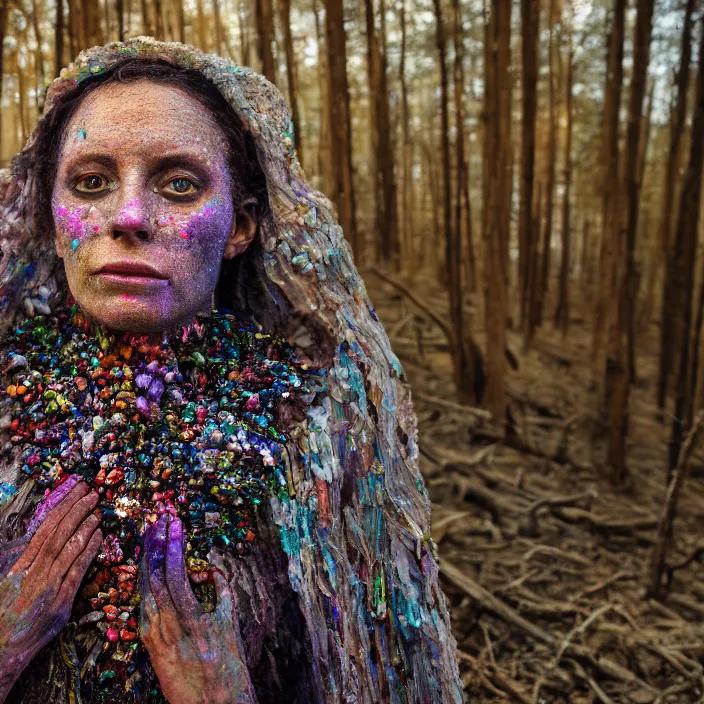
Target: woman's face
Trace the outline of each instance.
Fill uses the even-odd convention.
[[[86,96],[65,129],[52,198],[57,253],[63,259],[69,287],[80,306],[95,319],[112,329],[149,333],[191,322],[198,312],[208,312],[223,258],[231,258],[242,252],[253,239],[257,224],[245,209],[234,214],[226,139],[209,110],[184,90],[143,80],[124,83],[109,83]]]

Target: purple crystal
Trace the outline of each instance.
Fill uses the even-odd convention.
[[[145,374],[144,373],[136,375],[136,383],[138,388],[148,388],[152,381],[152,376],[149,374]]]
[[[147,394],[149,398],[157,402],[158,402],[164,390],[164,384],[161,379],[157,378],[152,381],[149,387]]]
[[[137,409],[140,413],[147,414],[149,410],[149,405],[147,399],[143,396],[137,396],[135,403]]]

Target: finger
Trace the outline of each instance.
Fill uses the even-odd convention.
[[[215,614],[219,622],[231,623],[235,623],[234,597],[229,585],[225,570],[225,564],[221,557],[215,550],[211,550],[207,557],[214,566],[213,575],[216,592],[216,605]]]
[[[165,557],[168,526],[166,516],[162,515],[156,523],[150,529],[149,540],[145,550],[145,557],[147,564],[147,574],[149,581],[150,590],[154,597],[159,610],[166,610],[174,608],[165,580]]]
[[[41,524],[37,527],[32,528],[34,533],[22,556],[12,568],[11,572],[19,572],[28,568],[37,556],[43,546],[58,524],[74,506],[80,500],[88,493],[89,488],[84,481],[72,481],[73,486],[68,493],[59,493],[60,488],[69,483],[70,478],[51,494],[45,500],[35,516],[41,520]]]
[[[60,503],[81,480],[80,475],[71,475],[60,485],[52,491],[44,499],[40,501],[33,517],[30,521],[27,527],[27,533],[33,535],[40,526],[52,509]]]
[[[140,606],[140,632],[143,640],[148,639],[155,633],[159,633],[159,614],[156,602],[150,588],[149,582],[147,562],[145,557],[142,561],[139,572],[139,591],[141,603]],[[149,529],[145,533],[144,549],[146,557],[148,550],[148,536],[150,532]]]
[[[62,580],[80,554],[83,552],[100,523],[99,517],[94,513],[87,517],[66,543],[60,554],[54,561],[49,571],[49,583]]]
[[[147,564],[147,575],[149,582],[149,587],[154,599],[159,615],[159,634],[167,646],[178,642],[182,635],[182,631],[179,617],[167,586],[165,572],[166,550],[169,515],[164,513],[150,531],[149,542],[145,551],[145,557]]]
[[[35,560],[38,564],[50,566],[61,552],[83,522],[95,508],[99,500],[99,496],[96,491],[91,491],[76,502],[44,542]]]
[[[84,550],[80,554],[73,563],[62,583],[59,593],[56,600],[57,604],[72,604],[79,587],[91,563],[96,557],[103,540],[103,536],[102,532],[98,527],[93,534]]]
[[[201,614],[203,611],[191,588],[186,569],[183,548],[184,534],[182,522],[177,518],[172,517],[169,526],[165,570],[167,586],[173,602],[180,618],[186,621],[191,620]]]

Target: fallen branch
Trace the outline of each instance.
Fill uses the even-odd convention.
[[[440,558],[440,572],[457,587],[461,589],[483,607],[516,628],[538,641],[556,649],[560,647],[560,642],[552,635],[525,619],[507,605],[446,560]],[[598,658],[589,648],[569,643],[565,649],[565,655],[584,662],[597,669],[603,674],[623,682],[635,683],[654,694],[660,693],[628,669],[607,658]]]
[[[513,681],[507,676],[493,663],[481,667],[476,658],[460,650],[458,654],[460,660],[468,662],[474,668],[478,671],[482,670],[485,675],[492,679],[495,686],[511,694],[515,699],[523,704],[532,704],[531,699],[519,688],[518,684]]]
[[[414,399],[451,411],[462,414],[467,414],[473,417],[488,420],[492,419],[491,412],[471,406],[461,404],[444,399],[435,397],[416,391],[414,391],[412,395]]]
[[[679,459],[668,488],[666,499],[661,518],[658,525],[657,536],[652,550],[648,568],[648,595],[657,599],[661,598],[665,589],[662,579],[663,572],[665,568],[666,555],[672,540],[674,520],[676,516],[680,494],[686,478],[688,463],[695,441],[704,424],[704,412],[699,412],[684,442]]]

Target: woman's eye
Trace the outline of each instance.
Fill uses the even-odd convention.
[[[184,177],[180,177],[173,179],[167,184],[167,188],[164,190],[170,191],[175,194],[182,195],[191,195],[197,192],[198,188],[195,183],[189,179]]]
[[[83,193],[98,193],[104,191],[108,186],[108,182],[102,176],[95,174],[88,174],[80,179],[75,185],[76,190]]]

